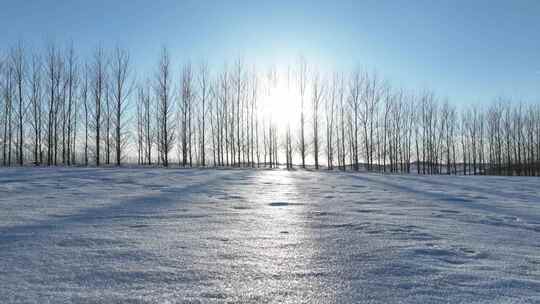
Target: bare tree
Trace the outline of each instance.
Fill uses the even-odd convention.
[[[48,94],[47,121],[47,165],[56,164],[56,154],[57,138],[56,133],[58,121],[58,111],[60,83],[62,74],[62,61],[59,53],[53,43],[48,48],[46,62],[46,72],[47,82],[46,80]]]
[[[259,143],[258,142],[257,131],[256,132],[257,125],[256,121],[258,118],[256,114],[257,107],[258,91],[258,78],[254,70],[253,72],[250,86],[251,91],[250,106],[250,118],[249,131],[251,159],[251,166],[254,167],[255,151],[256,150],[255,146],[255,142]],[[257,152],[258,154],[258,147]],[[289,130],[290,133],[290,127]]]
[[[312,84],[313,88],[312,95],[312,112],[313,134],[313,149],[315,165],[315,169],[318,170],[319,168],[319,149],[320,145],[319,130],[319,117],[320,107],[323,99],[324,89],[322,82],[319,78],[319,74],[315,73]]]
[[[349,99],[349,107],[352,115],[351,122],[351,138],[352,156],[353,160],[354,170],[359,171],[359,137],[358,135],[360,119],[361,119],[361,112],[362,92],[361,92],[363,84],[366,81],[359,71],[357,71],[352,75],[351,82],[349,89],[350,90]]]
[[[6,63],[3,69],[3,85],[2,87],[4,104],[3,111],[4,109],[3,121],[4,125],[3,136],[3,166],[11,166],[12,140],[12,128],[13,116],[12,118],[13,106],[14,87],[13,82],[13,69],[10,63]]]
[[[332,170],[334,162],[334,135],[335,115],[336,101],[339,97],[339,79],[337,74],[334,74],[331,85],[330,96],[327,98],[325,98],[325,106],[324,113],[325,111],[326,134],[326,140],[327,164],[328,170]]]
[[[105,162],[108,166],[110,164],[111,150],[111,132],[112,128],[111,127],[113,112],[112,106],[113,106],[112,96],[111,89],[112,91],[109,81],[109,76],[105,83],[104,114],[104,126],[105,130],[104,134],[105,154]]]
[[[143,114],[143,99],[140,94],[141,94],[139,89],[139,94],[136,103],[136,130],[137,162],[138,165],[142,165],[144,162],[143,158],[144,150],[144,136],[143,129],[144,131]]]
[[[34,147],[33,152],[34,164],[38,165],[43,162],[42,155],[42,122],[43,106],[42,102],[43,98],[42,85],[42,63],[40,57],[37,55],[33,55],[31,67],[30,85],[30,89],[31,121],[31,126],[33,133],[34,141],[33,145]]]
[[[92,90],[94,103],[93,104],[93,127],[95,131],[95,162],[96,166],[100,166],[100,161],[101,151],[100,151],[102,136],[101,129],[103,121],[102,113],[104,104],[104,100],[106,97],[106,81],[107,77],[106,72],[106,61],[103,49],[99,46],[94,53],[94,60],[92,68]]]
[[[89,161],[88,153],[89,145],[89,134],[90,114],[91,116],[90,110],[89,87],[90,68],[88,65],[84,65],[84,70],[81,87],[80,96],[82,101],[84,117],[84,132],[85,136],[84,141],[84,165],[88,167]]]
[[[131,75],[130,58],[128,51],[117,47],[114,53],[111,66],[111,72],[113,99],[114,99],[113,106],[114,120],[113,118],[114,133],[114,137],[113,141],[115,149],[115,161],[117,166],[120,166],[124,155],[123,151],[126,144],[126,140],[127,132],[125,131],[127,123],[125,118],[129,103],[129,98],[132,92],[134,86],[130,79]]]
[[[339,159],[338,163],[341,163],[342,170],[346,170],[346,151],[345,146],[346,138],[345,134],[346,124],[346,116],[345,91],[344,78],[342,74],[339,77],[339,82],[337,92],[337,97],[339,105],[339,123],[335,126],[337,126],[336,130],[338,141],[338,159]]]
[[[180,111],[180,128],[181,136],[180,136],[182,155],[182,166],[191,165],[191,117],[194,96],[193,79],[192,69],[190,64],[186,64],[184,68],[182,73],[181,98],[181,102],[179,107]]]
[[[373,170],[374,146],[375,145],[374,138],[375,128],[378,106],[385,88],[385,87],[380,81],[376,74],[370,75],[366,75],[361,95],[362,110],[361,113],[361,121],[363,126],[365,151],[366,154],[367,170]]]
[[[141,164],[152,165],[152,151],[155,140],[155,136],[153,121],[152,116],[152,108],[153,110],[152,101],[149,85],[141,84],[138,89],[137,103],[138,105],[138,113],[140,114],[139,121],[141,146],[142,151]],[[146,81],[147,84],[150,82]]]
[[[174,111],[171,84],[172,76],[171,78],[169,51],[164,47],[162,50],[160,59],[155,88],[158,104],[157,118],[158,124],[158,149],[161,163],[166,167],[169,165],[169,154],[173,147],[175,135],[174,124],[171,122]]]
[[[67,109],[65,117],[67,128],[64,128],[63,132],[67,130],[67,151],[63,151],[63,155],[67,158],[67,165],[71,165],[72,153],[72,140],[71,142],[72,134],[76,128],[74,116],[76,118],[76,95],[78,83],[78,66],[76,61],[75,52],[73,45],[72,44],[67,52],[66,65],[67,105]]]
[[[221,165],[229,166],[229,152],[230,148],[229,139],[229,133],[235,133],[229,128],[230,96],[230,79],[229,74],[226,66],[220,77],[219,82],[220,82],[219,87],[220,92],[219,95],[219,114],[218,122],[220,122],[218,129],[220,133],[219,137],[219,141],[221,158]]]
[[[307,82],[307,64],[303,56],[300,60],[298,69],[298,86],[300,97],[301,108],[300,109],[301,113],[300,114],[300,151],[302,164],[302,168],[306,169],[305,168],[306,161],[306,153],[305,130],[305,122],[304,105],[305,93]]]
[[[17,108],[16,112],[17,116],[17,160],[19,165],[22,166],[24,161],[23,149],[24,143],[24,119],[26,110],[25,89],[26,67],[26,60],[23,48],[20,42],[18,46],[11,51],[11,63],[14,74],[13,73],[17,102]]]
[[[242,111],[241,107],[244,96],[245,83],[244,78],[243,62],[240,60],[238,60],[235,65],[234,78],[235,100],[236,104],[235,107],[236,113],[233,112],[233,116],[237,117],[235,122],[233,118],[233,124],[236,123],[236,150],[237,158],[236,162],[239,167],[241,164],[241,137],[240,133],[242,128],[241,123],[241,115]],[[233,128],[233,134],[234,132],[234,126]],[[234,146],[234,139],[233,141],[232,141]]]
[[[200,66],[199,77],[200,104],[200,114],[199,112],[200,120],[200,144],[201,162],[201,166],[204,167],[206,166],[206,148],[205,150],[206,142],[206,126],[208,110],[208,102],[210,91],[209,75],[208,66],[204,64]]]

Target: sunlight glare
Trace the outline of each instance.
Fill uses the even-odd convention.
[[[285,130],[289,124],[292,128],[299,119],[300,111],[300,99],[293,86],[288,86],[286,83],[277,81],[272,87],[268,88],[262,99],[263,107],[263,112],[266,119],[270,119],[278,128],[281,131]]]

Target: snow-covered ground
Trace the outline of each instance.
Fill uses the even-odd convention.
[[[270,170],[229,170],[37,168],[0,169],[0,303],[437,303],[540,303],[540,179],[511,177],[394,176],[390,175]]]

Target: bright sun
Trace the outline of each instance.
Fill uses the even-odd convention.
[[[300,112],[299,102],[300,104],[299,96],[295,92],[294,88],[278,82],[276,85],[269,88],[262,98],[263,103],[263,112],[267,119],[269,119],[281,130],[285,130],[287,125],[294,126],[299,119]]]

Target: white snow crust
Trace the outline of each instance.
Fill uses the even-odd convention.
[[[540,303],[540,180],[534,177],[430,176],[272,170],[228,170],[129,168],[2,168],[0,172],[0,303]]]

